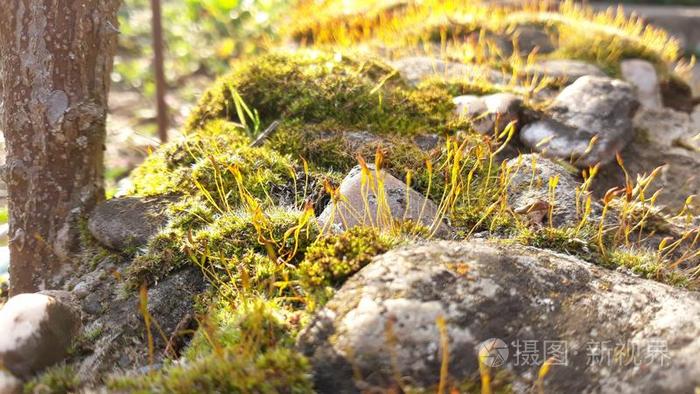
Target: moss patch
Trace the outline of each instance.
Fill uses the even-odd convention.
[[[63,364],[51,367],[26,383],[24,386],[24,394],[65,394],[77,392],[82,384],[77,376],[76,372],[73,367]]]
[[[255,60],[238,65],[229,75],[221,78],[204,94],[185,127],[188,132],[194,132],[213,119],[228,119],[240,122],[235,106],[234,98],[237,93],[249,107],[257,109],[262,124],[266,125],[275,120],[301,120],[305,123],[318,123],[331,118],[343,126],[365,129],[377,134],[410,134],[442,127],[452,107],[451,97],[444,92],[435,90],[411,90],[405,87],[394,71],[386,65],[373,60],[315,51],[302,51],[292,54],[280,53],[267,55]]]
[[[210,319],[199,332],[185,357],[187,361],[184,365],[171,364],[166,366],[162,372],[135,377],[121,377],[112,379],[108,384],[109,389],[133,392],[204,393],[222,392],[229,393],[276,393],[280,392],[297,393],[307,393],[312,391],[309,366],[305,358],[292,349],[293,338],[290,334],[291,329],[277,312],[278,306],[259,300],[243,306],[238,310],[227,305],[221,305],[210,315]]]
[[[363,227],[354,227],[346,232],[338,235],[323,236],[316,240],[308,249],[304,260],[300,265],[299,269],[302,282],[307,290],[311,290],[327,286],[336,287],[341,285],[346,279],[366,265],[377,255],[384,253],[394,245],[396,241],[383,236],[375,229]]]

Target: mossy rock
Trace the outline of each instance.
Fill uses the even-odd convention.
[[[620,243],[607,236],[598,240],[596,222],[577,228],[577,221],[552,230],[528,227],[513,211],[505,197],[510,174],[499,164],[498,147],[511,136],[483,136],[473,133],[469,124],[454,117],[453,96],[507,91],[527,96],[535,89],[518,81],[496,83],[436,76],[413,87],[393,68],[373,55],[358,54],[351,46],[336,51],[306,50],[273,53],[235,63],[230,73],[220,78],[206,91],[187,122],[184,139],[165,144],[132,174],[133,194],[141,196],[169,195],[176,199],[168,208],[169,223],[134,260],[125,275],[131,287],[157,282],[181,266],[196,265],[214,286],[200,306],[204,322],[186,353],[186,364],[168,364],[159,372],[139,378],[112,381],[113,389],[170,392],[311,392],[310,363],[293,349],[297,333],[346,281],[376,257],[406,241],[418,241],[427,235],[402,230],[389,234],[363,225],[341,234],[321,234],[314,218],[334,195],[341,180],[359,162],[374,163],[439,204],[458,237],[468,238],[476,232],[577,255],[597,263],[603,249],[610,251],[609,266],[624,266],[650,278],[657,274],[660,261],[635,249],[619,249]],[[429,45],[435,45],[447,23],[458,32],[486,31],[493,37],[512,34],[520,27],[534,26],[555,39],[578,34],[568,25],[585,19],[586,14],[567,9],[555,23],[535,19],[549,13],[542,11],[511,16],[498,8],[492,15],[467,7],[476,14],[474,26],[445,18],[414,26],[422,36],[430,26]],[[628,51],[616,51],[628,42],[620,39],[596,52],[583,44],[610,37],[596,34],[590,42],[584,36],[566,48],[554,48],[548,57],[569,56],[595,62],[613,75],[617,72],[613,65],[623,55],[651,59],[660,67],[666,67],[674,48],[661,49],[662,34],[657,41],[637,43]],[[414,7],[402,1],[340,23],[348,32],[361,26],[354,23],[370,20],[368,36],[357,39],[376,49],[375,40],[387,40],[373,23],[384,18],[401,18]],[[344,16],[323,14],[311,28],[298,30],[297,36],[321,43],[324,25]],[[484,65],[515,75],[522,64],[497,56]],[[609,24],[634,37],[632,26],[602,18],[592,24],[596,30]],[[250,145],[274,121],[279,126],[259,145]],[[464,53],[449,48],[445,58],[464,60]],[[403,46],[415,31],[407,31],[405,37],[396,37],[396,46]],[[425,147],[417,141],[427,136],[438,143]],[[544,87],[555,89],[561,87],[552,82]],[[526,107],[536,106],[526,97]]]
[[[371,59],[314,51],[299,51],[294,53],[274,53],[236,66],[230,74],[221,78],[206,92],[193,112],[185,128],[187,132],[194,132],[211,120],[222,118],[240,122],[235,100],[236,94],[251,108],[255,108],[263,125],[282,119],[287,120],[298,119],[306,123],[318,123],[330,119],[344,126],[365,129],[377,134],[413,134],[443,125],[452,108],[451,98],[447,92],[435,89],[414,91],[409,89],[390,66]]]

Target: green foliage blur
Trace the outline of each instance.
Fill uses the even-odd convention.
[[[177,86],[183,79],[195,74],[218,75],[224,72],[232,58],[253,54],[262,49],[267,41],[276,39],[278,28],[274,21],[286,11],[288,1],[280,0],[161,0],[166,56],[165,67],[169,84]],[[151,96],[155,89],[151,67],[153,52],[151,33],[151,15],[150,0],[126,0],[119,14],[121,35],[112,80],[118,86],[138,89],[146,95]]]

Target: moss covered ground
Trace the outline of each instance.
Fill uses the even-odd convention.
[[[537,57],[536,51],[528,54],[489,52],[489,39],[463,41],[464,34],[477,31],[483,37],[512,34],[522,25],[542,25],[553,37],[557,49],[542,57],[585,59],[616,75],[620,58],[641,57],[653,61],[666,78],[675,74],[670,65],[678,60],[678,44],[661,31],[614,14],[596,14],[567,2],[557,10],[542,3],[513,11],[471,2],[423,2],[419,5],[355,3],[360,11],[340,14],[332,0],[308,17],[310,5],[302,4],[289,34],[307,49],[282,50],[239,62],[204,94],[185,127],[185,137],[159,148],[132,174],[132,194],[138,196],[174,196],[178,199],[169,207],[169,224],[141,251],[136,252],[126,279],[132,290],[155,282],[184,264],[200,266],[213,288],[199,299],[199,327],[182,361],[169,360],[161,370],[141,376],[115,376],[108,385],[116,390],[151,392],[313,392],[309,363],[294,348],[295,337],[311,317],[349,277],[389,248],[431,237],[432,231],[419,231],[397,222],[386,228],[361,226],[341,234],[323,233],[314,218],[335,195],[341,178],[359,162],[373,162],[438,203],[440,216],[455,230],[451,237],[465,240],[476,233],[564,252],[610,267],[624,266],[643,276],[689,287],[696,283],[692,273],[675,269],[696,256],[693,248],[683,249],[693,235],[683,232],[654,250],[635,240],[655,213],[643,183],[629,185],[625,193],[611,193],[603,203],[608,222],[593,214],[593,198],[584,185],[577,191],[579,224],[566,228],[534,227],[507,206],[507,190],[511,175],[498,159],[513,137],[513,127],[500,134],[482,136],[472,130],[469,121],[453,116],[452,96],[469,92],[516,91],[529,96],[536,90],[555,86],[557,81],[520,78],[518,72]],[[457,61],[483,63],[501,70],[510,82],[496,86],[475,75],[458,80],[437,79],[411,87],[377,52],[390,58],[417,51],[431,51],[442,46],[442,56]],[[425,135],[437,135],[441,143],[429,150],[414,142]],[[278,125],[273,134],[257,147],[250,144],[275,121]],[[372,136],[361,144],[354,143],[356,135]],[[57,379],[67,385],[72,382],[58,375]]]

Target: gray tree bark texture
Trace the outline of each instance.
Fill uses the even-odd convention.
[[[7,158],[4,175],[8,187],[10,222],[10,262],[11,295],[55,287],[60,279],[70,272],[71,261],[79,242],[79,220],[104,197],[103,176],[103,155],[106,132],[107,99],[118,32],[117,13],[122,0],[3,0],[0,9],[0,82],[2,86],[2,103],[0,125],[7,143]]]

